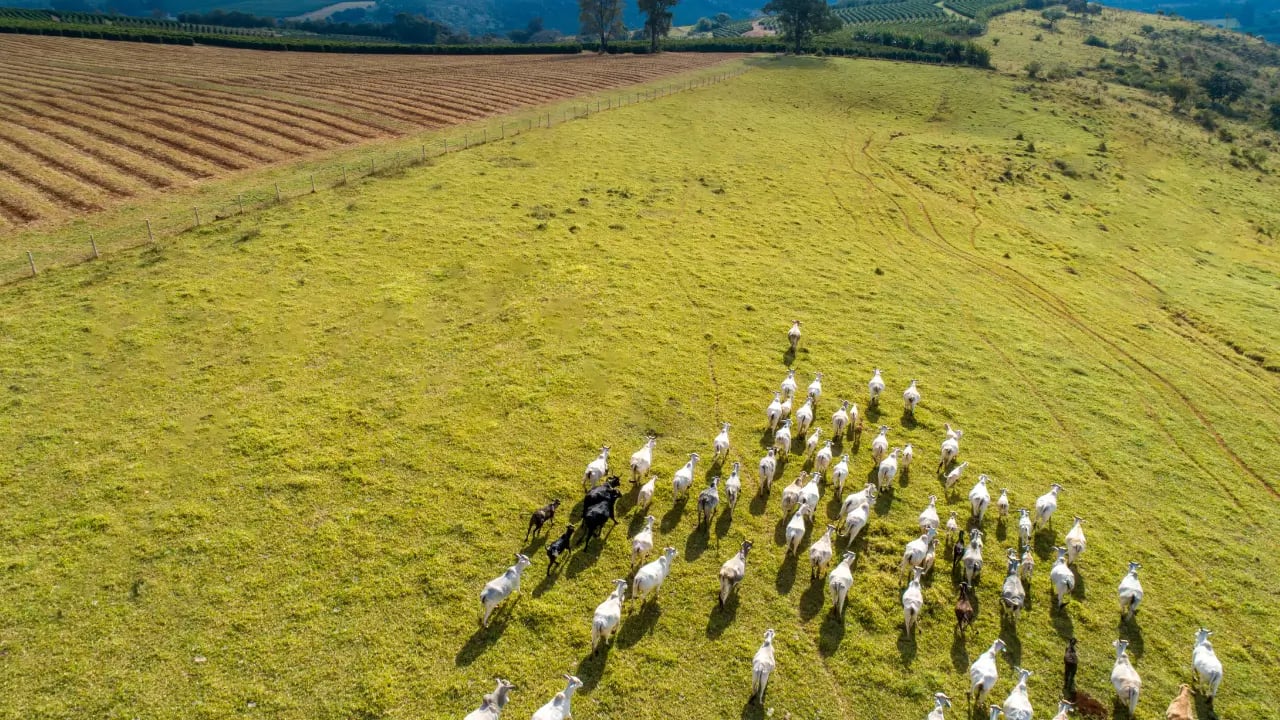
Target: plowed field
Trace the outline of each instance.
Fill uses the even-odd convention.
[[[178,47],[50,37],[0,36],[0,228],[96,211],[121,200],[365,140],[456,124],[565,98],[644,82],[725,61],[724,55],[666,53],[658,56],[373,56],[265,52],[201,47]]]

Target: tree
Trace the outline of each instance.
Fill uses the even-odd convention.
[[[621,0],[579,0],[581,35],[585,37],[599,37],[599,52],[606,52],[608,48],[608,41],[624,34],[625,30],[622,19],[622,9]]]
[[[1088,11],[1088,4],[1086,0],[1069,0],[1066,4],[1066,12],[1079,15],[1085,15]]]
[[[1199,82],[1213,101],[1224,101],[1229,104],[1235,101],[1248,90],[1248,85],[1240,79],[1224,71],[1216,71]]]
[[[1271,100],[1269,107],[1270,118],[1269,123],[1273,130],[1280,131],[1280,98],[1276,98]]]
[[[1193,89],[1190,84],[1182,80],[1175,80],[1168,83],[1165,87],[1166,91],[1174,101],[1175,106],[1179,106],[1189,98]]]
[[[1122,55],[1136,56],[1139,48],[1136,42],[1131,38],[1126,37],[1113,45],[1113,49]]]
[[[449,35],[448,27],[430,20],[421,15],[414,15],[403,13],[397,13],[389,29],[391,36],[402,42],[410,43],[433,44],[442,38],[447,39]]]
[[[645,15],[644,29],[650,41],[650,53],[658,52],[659,39],[669,33],[673,16],[670,10],[679,0],[638,0],[638,7],[640,12]]]
[[[530,20],[525,28],[521,30],[513,30],[508,33],[508,37],[512,42],[519,43],[526,43],[530,41],[531,37],[544,30],[544,22],[541,17],[535,17]]]
[[[1056,30],[1056,23],[1061,20],[1067,17],[1066,13],[1060,9],[1056,8],[1045,9],[1041,14],[1042,16],[1047,22],[1046,29]]]
[[[1033,60],[1026,65],[1025,70],[1029,78],[1034,79],[1038,78],[1043,68],[1042,64],[1037,60]]]
[[[834,31],[842,25],[841,21],[832,14],[830,7],[825,0],[770,0],[762,9],[765,14],[777,15],[784,33],[793,43],[794,52],[799,54],[804,46],[814,35]]]

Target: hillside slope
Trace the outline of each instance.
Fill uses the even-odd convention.
[[[0,439],[10,451],[0,475],[4,602],[0,606],[0,717],[463,717],[499,675],[517,682],[509,715],[526,718],[576,672],[587,684],[573,704],[577,718],[764,717],[747,701],[750,659],[766,627],[777,628],[779,672],[770,687],[771,716],[920,719],[940,689],[963,703],[965,666],[998,635],[1009,643],[995,697],[1004,699],[1015,663],[1035,671],[1030,696],[1044,717],[1055,703],[1065,637],[1081,639],[1080,687],[1110,703],[1111,641],[1124,636],[1146,684],[1139,717],[1156,718],[1187,676],[1194,629],[1211,626],[1228,675],[1216,707],[1223,717],[1276,717],[1280,614],[1273,591],[1280,394],[1276,177],[1231,167],[1227,148],[1128,90],[1070,81],[1041,87],[990,72],[881,62],[760,60],[752,72],[725,84],[601,114],[187,234],[176,241],[44,275],[0,293],[4,394]],[[796,316],[805,322],[798,377],[824,372],[820,426],[842,396],[863,403],[872,367],[884,369],[889,398],[865,419],[917,448],[917,465],[874,507],[843,625],[802,563],[782,560],[779,493],[801,467],[792,460],[769,498],[755,496],[765,406],[784,374],[785,330]],[[981,471],[1025,507],[1053,481],[1066,486],[1054,531],[1039,536],[1031,606],[1015,629],[998,619],[999,557],[1017,531],[987,519],[987,566],[976,629],[967,640],[953,635],[948,562],[940,557],[918,636],[903,637],[896,566],[929,494],[944,495],[932,471],[944,421],[963,427],[968,473],[942,509],[967,514],[963,494]],[[654,431],[659,541],[681,552],[657,605],[630,609],[613,650],[588,658],[590,612],[628,568],[626,537],[640,526],[629,495],[611,535],[546,581],[542,542],[522,543],[527,512],[554,497],[577,501],[582,468],[606,442],[618,467]],[[746,499],[699,532],[692,503],[672,505],[669,477],[691,451],[703,452],[726,419],[746,474]],[[1089,540],[1075,597],[1063,613],[1051,610],[1047,557],[1074,514],[1086,517]],[[479,589],[524,548],[534,557],[520,600],[487,631],[476,630]],[[715,571],[745,537],[756,542],[738,600],[717,611]],[[1114,590],[1129,560],[1142,561],[1147,600],[1135,623],[1119,623]],[[868,436],[847,442],[856,486],[872,469]],[[916,419],[900,417],[899,392],[914,377],[925,395]],[[1230,347],[1260,348],[1258,361]],[[826,488],[819,517],[834,510]]]

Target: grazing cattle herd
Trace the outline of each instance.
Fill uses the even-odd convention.
[[[833,467],[832,440],[819,447],[821,429],[813,425],[822,391],[822,373],[817,373],[792,420],[791,404],[799,386],[791,369],[765,410],[767,428],[775,437],[759,465],[759,493],[767,496],[782,460],[792,452],[792,428],[804,441],[804,459],[810,460],[812,470],[803,472],[781,492],[782,517],[790,516],[783,534],[786,555],[798,555],[814,521],[826,476],[838,498],[850,471],[848,454]],[[971,518],[967,541],[953,510],[942,525],[934,494],[918,517],[921,534],[905,546],[899,570],[907,584],[901,596],[904,634],[914,634],[925,603],[921,582],[933,569],[941,531],[961,577],[955,609],[956,631],[965,636],[975,617],[975,594],[984,566],[983,526],[992,503],[989,476],[981,473],[968,495]],[[870,520],[870,506],[913,461],[914,449],[890,447],[888,427],[881,425],[871,445],[876,480],[843,498],[838,517],[808,548],[813,579],[825,574],[834,612],[841,619],[853,580],[854,542]],[[1063,486],[1054,482],[1031,508],[1018,508],[1018,538],[1023,552],[1006,548],[1006,572],[999,595],[1002,618],[1016,624],[1026,603],[1035,565],[1030,545],[1034,533],[1051,527]],[[592,655],[607,645],[622,623],[624,602],[651,602],[671,572],[677,549],[666,546],[659,557],[638,567],[630,582],[619,578],[590,621]],[[1002,705],[985,705],[999,678],[997,659],[1007,644],[998,638],[969,666],[968,702],[980,712],[989,707],[991,720],[1032,720],[1033,709],[1027,688],[1033,671],[1016,667],[1017,681]],[[584,470],[580,547],[587,547],[609,521],[616,525],[615,506],[621,495],[619,477],[610,475],[609,446],[605,446]],[[1224,673],[1205,628],[1198,631],[1192,651],[1193,685],[1184,685],[1166,712],[1167,720],[1194,719],[1193,689],[1202,693],[1210,713]],[[1077,516],[1056,551],[1058,557],[1048,575],[1060,609],[1077,586],[1076,567],[1087,547],[1083,518]],[[1096,700],[1075,689],[1077,642],[1071,638],[1063,656],[1063,695],[1054,720],[1066,720],[1073,711],[1089,718],[1104,709]],[[1119,638],[1111,678],[1119,703],[1133,718],[1143,683],[1127,652],[1128,641]],[[519,590],[521,574],[531,563],[527,556],[515,554],[515,564],[483,587],[480,597],[483,608],[480,624],[486,628],[496,607]],[[638,487],[635,511],[646,513],[654,498],[655,478],[649,475],[657,439],[651,436],[630,459],[631,482]],[[763,703],[771,676],[775,671],[775,631],[769,628],[751,662],[750,703]],[[962,431],[945,424],[937,477],[949,495],[969,463],[959,461]],[[722,609],[745,576],[752,540],[747,540],[719,569],[719,604]],[[1122,618],[1132,621],[1143,599],[1138,562],[1131,562],[1117,589]],[[571,717],[570,702],[582,680],[566,674],[567,686],[533,714],[533,720],[561,720]],[[497,686],[465,720],[497,720],[515,685],[499,678]],[[863,424],[856,404],[843,399],[831,419],[835,438],[862,433]],[[698,525],[710,524],[720,508],[720,478],[716,475],[696,497]],[[645,515],[643,528],[631,540],[631,568],[642,562],[654,550],[653,515]],[[700,455],[696,451],[672,477],[673,500],[689,496]],[[561,535],[546,545],[548,575],[571,549],[576,526],[569,523]],[[713,442],[712,468],[722,467],[729,457],[731,424],[725,421]],[[525,539],[554,522],[559,499],[531,513]],[[724,485],[731,513],[743,488],[736,461]],[[903,392],[904,414],[912,415],[923,399],[917,380]],[[952,698],[938,691],[926,720],[944,720]],[[869,407],[878,404],[886,386],[879,368],[868,383]],[[1008,489],[1001,489],[995,507],[1002,523],[1011,509]],[[788,333],[789,353],[795,354],[802,336],[798,319]],[[845,549],[830,572],[838,534],[845,535]]]

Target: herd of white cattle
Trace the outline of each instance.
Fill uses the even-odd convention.
[[[823,381],[819,372],[808,386],[803,404],[792,413],[798,386],[793,369],[787,374],[764,413],[774,442],[758,465],[759,491],[767,495],[783,460],[791,454],[794,442],[804,440],[803,459],[813,470],[801,473],[782,493],[783,516],[791,515],[784,534],[786,555],[797,554],[814,518],[825,477],[839,497],[850,471],[848,454],[833,465],[833,440],[821,444],[821,429],[813,425]],[[902,595],[904,633],[912,634],[923,609],[922,578],[932,571],[941,529],[952,549],[953,561],[963,567],[955,616],[962,631],[973,618],[969,595],[983,569],[983,523],[992,503],[988,476],[983,474],[968,493],[972,527],[966,541],[953,510],[942,524],[933,495],[919,517],[921,535],[906,545],[899,570],[910,578]],[[869,521],[871,505],[915,459],[914,447],[890,448],[887,426],[880,426],[870,446],[877,480],[843,498],[837,522],[829,525],[807,551],[814,578],[826,573],[834,612],[842,617],[847,594],[852,584],[855,553],[846,548],[839,563],[827,573],[834,554],[834,535],[843,534],[849,549]],[[1050,526],[1063,487],[1055,482],[1030,508],[1018,509],[1018,532],[1022,553],[1007,551],[1007,572],[1000,593],[1000,611],[1016,624],[1030,585],[1034,564],[1030,545],[1034,533]],[[654,598],[670,573],[678,550],[666,546],[655,560],[639,566],[631,580],[614,579],[611,593],[594,611],[590,626],[593,652],[598,652],[619,629],[627,600],[644,603]],[[1083,518],[1075,517],[1048,575],[1061,608],[1077,584],[1073,568],[1087,548]],[[1205,628],[1198,631],[1191,654],[1196,690],[1204,694],[1210,709],[1224,673]],[[999,638],[969,666],[968,699],[981,709],[998,681],[997,657],[1006,647]],[[1132,718],[1143,683],[1127,652],[1128,641],[1115,641],[1116,656],[1110,678],[1120,701]],[[519,589],[522,573],[531,563],[527,556],[517,554],[515,563],[481,590],[484,626],[495,608]],[[655,495],[655,479],[650,473],[657,439],[652,437],[630,457],[631,481],[639,485],[636,512],[647,512]],[[990,720],[1033,720],[1033,710],[1027,687],[1032,671],[1017,667],[1017,682],[1002,705],[989,705]],[[775,668],[775,630],[767,629],[761,646],[751,659],[750,701],[762,703]],[[941,442],[937,473],[946,491],[952,490],[969,464],[959,460],[962,431],[947,425]],[[571,675],[563,675],[568,685],[532,714],[532,720],[564,720],[571,717],[571,700],[583,681]],[[1131,561],[1117,588],[1121,613],[1132,620],[1144,597],[1136,562]],[[721,608],[745,576],[750,540],[719,569]],[[499,678],[496,687],[464,720],[498,720],[515,685]],[[843,400],[830,419],[834,437],[857,436],[864,427],[856,404]],[[709,523],[720,507],[720,478],[715,476],[697,498],[698,524]],[[672,477],[674,501],[690,493],[700,456],[696,451]],[[644,528],[631,539],[632,568],[653,551],[653,515],[646,515]],[[583,473],[584,488],[590,489],[609,476],[609,449],[606,445]],[[1184,685],[1166,712],[1166,720],[1193,720],[1192,687]],[[726,422],[712,442],[713,465],[720,466],[729,458],[731,424]],[[724,485],[731,513],[743,489],[739,463],[734,462]],[[877,406],[887,386],[877,368],[868,383],[868,406]],[[944,720],[952,698],[939,691],[925,720]],[[915,380],[903,392],[904,412],[913,415],[922,398]],[[1001,521],[1010,515],[1008,490],[1002,490],[994,504]],[[793,355],[801,339],[800,322],[795,320],[787,335]],[[1063,699],[1053,720],[1066,720],[1074,705]]]

